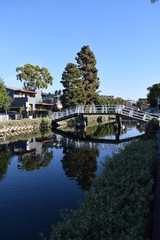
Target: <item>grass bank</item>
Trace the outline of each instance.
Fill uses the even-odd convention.
[[[16,127],[24,127],[28,128],[26,127],[31,126],[34,128],[44,128],[51,127],[51,119],[49,118],[37,118],[33,119],[28,119],[14,120],[2,122],[0,122],[0,128],[1,130],[5,129],[6,130],[7,128],[8,132],[11,128]]]
[[[155,177],[157,157],[157,143],[153,140],[143,141],[141,140],[128,144],[125,149],[120,151],[119,154],[115,155],[111,158],[107,158],[104,164],[104,170],[101,176],[97,177],[90,192],[86,194],[86,198],[84,203],[82,203],[79,209],[71,212],[64,212],[62,222],[57,224],[57,226],[52,226],[51,233],[49,239],[52,240],[59,240],[61,239],[66,240],[70,239],[83,240],[100,240],[104,239],[113,240],[146,240],[150,239],[154,198]],[[47,238],[43,237],[41,238],[45,239]]]

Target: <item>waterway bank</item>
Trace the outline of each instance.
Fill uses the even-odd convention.
[[[51,119],[47,118],[38,118],[34,119],[30,119],[14,120],[2,122],[0,122],[0,137],[6,136],[23,135],[26,133],[36,132],[37,130],[42,129],[40,130],[51,128]]]

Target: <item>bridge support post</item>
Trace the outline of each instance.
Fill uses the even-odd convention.
[[[117,113],[116,116],[116,124],[118,124],[118,128],[120,129],[120,117]]]
[[[84,119],[84,118],[83,114],[79,114],[81,115],[78,115],[77,119],[76,128],[78,130],[82,129],[81,130],[83,129],[84,130],[86,126],[87,123],[86,122]]]
[[[116,116],[116,122],[115,126],[117,131],[116,132],[116,141],[119,141],[120,132],[121,126],[120,117],[117,113]]]

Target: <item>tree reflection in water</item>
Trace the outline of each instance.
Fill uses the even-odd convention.
[[[96,176],[97,164],[97,158],[99,155],[99,150],[97,149],[92,149],[88,150],[82,149],[77,149],[73,146],[64,147],[63,150],[64,156],[62,160],[61,160],[63,168],[65,172],[68,177],[77,181],[78,185],[80,185],[82,189],[88,191],[90,188],[92,184],[93,180]]]
[[[10,164],[11,151],[10,151],[8,147],[3,147],[5,148],[0,149],[0,179],[1,181],[4,177],[8,169],[8,164]]]
[[[106,124],[101,124],[92,126],[88,126],[85,131],[86,133],[86,137],[95,138],[103,138],[107,136],[112,136],[116,135],[117,132],[116,132],[114,128],[114,124],[112,123],[108,123]],[[127,129],[125,128],[121,128],[121,133],[127,132]]]
[[[52,149],[49,153],[48,148],[43,147],[42,149],[42,153],[36,155],[35,152],[28,153],[30,154],[26,156],[22,154],[21,154],[18,159],[18,169],[23,170],[32,171],[36,169],[40,169],[42,167],[48,167],[48,166],[53,158],[53,151]]]

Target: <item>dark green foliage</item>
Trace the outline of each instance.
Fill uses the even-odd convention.
[[[80,69],[82,76],[83,82],[87,96],[87,104],[92,104],[94,101],[94,95],[100,84],[99,79],[97,76],[98,71],[96,67],[96,59],[93,52],[91,51],[89,46],[83,46],[80,51],[80,52],[77,53],[77,57],[74,59],[76,59],[78,64],[78,68]]]
[[[97,93],[95,93],[94,96],[94,100],[93,100],[95,105],[104,105],[108,104],[108,100],[102,96],[101,96]]]
[[[6,173],[8,169],[8,165],[10,162],[11,153],[9,149],[10,148],[5,147],[1,149],[0,150],[0,180],[2,180]]]
[[[9,96],[3,81],[0,77],[0,112],[4,112],[8,110],[11,104],[12,100]]]
[[[157,98],[160,97],[160,84],[156,84],[152,85],[153,86],[147,88],[147,89],[149,92],[147,95],[147,100],[150,105],[154,107],[157,106]]]
[[[153,123],[153,128],[156,130],[160,129],[159,128],[159,120],[156,118],[154,118]]]
[[[99,240],[105,239],[114,240],[146,240],[150,239],[151,213],[151,206],[153,203],[153,190],[157,155],[156,144],[154,141],[139,141],[128,144],[118,155],[114,155],[112,159],[107,158],[104,167],[103,174],[97,178],[90,192],[86,195],[86,199],[85,201],[78,210],[71,212],[71,214],[66,213],[62,223],[58,223],[56,227],[52,226],[52,231],[50,236],[50,240],[61,240],[59,239],[67,240],[71,239],[82,240],[92,240],[90,239]]]
[[[77,57],[76,58],[78,65],[71,63],[67,64],[65,70],[62,75],[62,79],[61,83],[62,83],[64,88],[62,97],[61,98],[62,104],[64,109],[65,108],[70,107],[78,105],[90,104],[94,103],[99,100],[98,99],[98,95],[96,92],[99,86],[99,79],[97,76],[96,60],[94,55],[92,51],[90,50],[89,46],[86,46],[82,47],[80,52],[77,53]]]
[[[75,64],[71,63],[70,63],[66,66],[65,70],[62,75],[62,79],[61,83],[62,83],[64,88],[62,98],[61,96],[61,101],[64,109],[65,108],[66,108],[82,104],[85,104],[86,100],[86,94],[81,76],[81,72],[80,71]]]
[[[24,88],[27,89],[33,90],[39,88],[37,89],[43,88],[47,89],[48,85],[48,84],[52,85],[53,78],[48,71],[48,69],[44,67],[40,68],[40,67],[36,65],[36,66],[29,64],[25,64],[24,66],[18,67],[16,69],[17,72],[21,72],[17,74],[17,80],[24,81]]]

